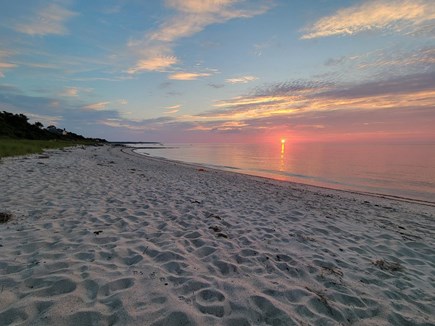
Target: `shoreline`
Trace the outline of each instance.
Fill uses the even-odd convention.
[[[141,149],[156,149],[153,147],[134,147],[124,146],[124,148],[128,150],[136,155],[143,156],[153,159],[167,161],[194,167],[203,167],[229,173],[236,173],[256,178],[262,178],[275,181],[300,185],[328,190],[375,197],[400,201],[424,205],[432,207],[435,207],[435,202],[402,196],[371,192],[360,191],[356,190],[333,188],[334,187],[323,186],[294,181],[277,179],[270,177],[259,175],[251,174],[248,172],[242,172],[241,168],[229,167],[199,163],[181,161],[181,160],[170,159],[162,157],[154,156],[148,153],[141,154],[134,151]],[[172,148],[170,147],[163,147],[163,149]],[[127,155],[129,151],[124,151]]]
[[[373,325],[404,324],[429,325],[434,323],[435,294],[435,209],[428,205],[253,176],[151,157],[125,151],[125,147],[104,146],[50,151],[41,156],[7,158],[0,162],[0,211],[10,211],[15,217],[6,224],[0,224],[0,324],[47,325],[109,324],[120,325],[290,325],[313,324]]]

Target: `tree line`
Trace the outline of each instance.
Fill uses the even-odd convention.
[[[16,114],[4,111],[0,113],[0,138],[28,139],[41,140],[52,140],[56,139],[63,140],[88,140],[105,142],[105,139],[86,138],[80,135],[60,129],[54,126],[49,126],[45,129],[42,123],[36,122],[33,124],[29,123],[29,118],[23,114]]]

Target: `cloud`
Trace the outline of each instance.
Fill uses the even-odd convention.
[[[166,109],[178,109],[182,106],[179,104],[177,105],[175,105],[166,107]]]
[[[184,117],[182,116],[171,122],[171,129],[205,135],[222,135],[226,134],[248,139],[255,135],[280,133],[284,131],[293,135],[292,138],[321,141],[331,141],[399,139],[407,141],[435,139],[435,132],[432,125],[435,114],[433,107],[435,100],[435,91],[433,87],[435,80],[435,73],[423,73],[361,83],[326,83],[315,81],[293,81],[273,84],[255,88],[251,94],[217,102],[214,109],[195,116]],[[160,125],[162,132],[171,130],[168,125]]]
[[[232,84],[237,84],[242,83],[244,84],[258,79],[258,78],[254,76],[249,76],[249,75],[247,76],[243,76],[235,78],[226,79],[226,82]]]
[[[435,91],[432,87],[435,83],[435,72],[395,77],[393,78],[362,83],[344,83],[338,84],[314,81],[310,82],[302,82],[298,81],[272,84],[255,89],[252,95],[241,96],[226,100],[217,101],[214,105],[215,109],[197,115],[208,120],[218,120],[227,119],[235,121],[257,118],[264,118],[276,116],[289,116],[313,112],[326,112],[340,110],[351,110],[355,109],[366,110],[375,110],[416,107],[427,108],[432,107],[435,102]]]
[[[103,110],[111,103],[108,101],[103,101],[101,102],[94,103],[84,106],[83,105],[83,109],[94,110]]]
[[[334,14],[330,16],[324,17],[305,29],[302,39],[309,39],[339,35],[351,35],[372,30],[384,30],[388,29],[398,32],[427,28],[424,24],[432,22],[435,18],[435,7],[432,0],[370,0],[362,4],[339,10]]]
[[[65,87],[63,91],[59,93],[59,96],[68,97],[78,97],[80,93],[81,94],[86,93],[84,94],[89,94],[93,92],[93,88],[74,87]]]
[[[171,8],[175,9],[178,11],[188,13],[198,13],[196,14],[210,13],[222,11],[226,7],[238,1],[234,0],[166,0],[166,5]]]
[[[293,96],[297,95],[299,96],[305,93],[312,93],[313,91],[318,92],[322,90],[328,89],[334,85],[334,83],[325,81],[320,81],[314,80],[312,81],[296,80],[294,81],[288,81],[284,82],[267,84],[254,89],[254,95],[258,97],[265,96],[265,97],[274,96],[285,96],[289,95]]]
[[[11,52],[4,50],[0,50],[0,78],[4,77],[5,76],[2,70],[6,69],[10,69],[18,67],[18,64],[2,61],[6,58],[12,55],[12,52]]]
[[[236,97],[230,100],[225,100],[219,101],[213,106],[218,107],[226,107],[224,108],[233,107],[239,107],[255,105],[268,104],[277,104],[288,98],[285,96],[276,96],[272,95],[270,96],[258,96],[246,97],[242,96]]]
[[[120,105],[127,105],[128,104],[128,100],[126,99],[121,99],[117,101]]]
[[[174,56],[156,56],[140,60],[137,63],[135,67],[129,68],[127,72],[130,74],[133,74],[142,71],[163,71],[167,68],[177,63],[178,59]]]
[[[74,87],[68,87],[70,88],[65,88],[63,92],[60,93],[61,96],[75,97],[78,96],[78,92],[79,92],[78,88]]]
[[[30,35],[38,35],[42,36],[50,34],[59,35],[63,35],[68,33],[65,23],[73,16],[77,15],[77,13],[64,8],[56,4],[51,4],[39,10],[34,16],[23,19],[25,21],[15,25],[14,29],[19,32]]]
[[[328,73],[317,75],[316,78],[324,80],[335,80],[354,79],[367,80],[395,78],[401,76],[408,76],[424,72],[427,73],[435,70],[435,48],[425,46],[411,50],[403,49],[403,45],[397,45],[397,46],[385,48],[358,54],[327,59],[324,63],[328,68],[332,69]]]
[[[208,123],[198,124],[189,129],[189,130],[194,131],[239,131],[249,126],[249,124],[245,122],[239,121],[213,121],[215,122]]]
[[[166,114],[174,114],[178,112],[179,112],[179,111],[181,107],[181,105],[179,104],[177,105],[169,106],[165,108],[165,109],[169,110],[164,112]]]
[[[171,67],[179,62],[178,58],[175,55],[173,49],[177,40],[188,37],[200,32],[211,24],[224,23],[229,20],[239,18],[249,18],[264,13],[269,9],[270,5],[260,5],[238,0],[165,0],[166,7],[173,10],[174,14],[163,21],[157,29],[148,32],[142,40],[131,40],[128,44],[129,48],[140,58],[135,65],[127,70],[132,74],[144,71],[162,71]]]
[[[226,119],[241,120],[249,118],[257,118],[275,115],[294,114],[304,109],[310,102],[310,95],[320,93],[330,89],[334,84],[326,82],[314,81],[289,81],[291,82],[274,83],[255,88],[252,93],[248,95],[235,97],[231,99],[216,101],[214,105],[215,109],[207,111],[199,115],[208,119]]]
[[[158,117],[158,118],[139,120],[138,121],[118,118],[109,118],[98,121],[101,124],[112,127],[119,128],[123,128],[131,130],[144,131],[156,130],[162,128],[168,123],[174,121],[174,118],[170,117]]]
[[[211,75],[210,73],[199,73],[181,72],[170,74],[168,78],[172,80],[195,80],[201,77],[207,77]]]
[[[135,130],[142,131],[145,129],[141,126],[135,126],[128,123],[121,119],[108,119],[104,120],[101,120],[97,122],[99,123],[106,126],[117,128],[125,128],[131,130]]]
[[[405,141],[426,140],[434,139],[435,133],[429,121],[435,117],[435,112],[428,107],[416,108],[404,108],[378,110],[367,110],[356,108],[352,110],[336,110],[321,112],[303,112],[298,114],[248,119],[243,121],[247,126],[243,128],[243,134],[254,132],[258,133],[271,131],[277,138],[274,130],[291,135],[292,140],[334,141],[382,141],[388,139],[388,143],[395,140]]]
[[[372,98],[380,96],[389,96],[393,102],[396,95],[399,99],[402,95],[424,93],[426,94],[435,93],[433,85],[435,85],[435,72],[428,72],[403,76],[399,76],[388,79],[372,81],[359,84],[351,84],[349,85],[343,84],[338,87],[319,93],[319,96],[326,98],[354,99],[361,98]]]
[[[138,140],[146,134],[146,139],[184,141],[223,139],[227,135],[228,139],[246,141],[259,134],[273,134],[284,131],[300,138],[323,140],[369,139],[371,137],[395,139],[422,139],[435,136],[433,129],[435,91],[431,87],[435,80],[435,73],[426,73],[361,83],[324,83],[316,81],[293,81],[271,84],[256,88],[248,95],[217,102],[213,110],[196,116],[170,116],[170,111],[181,109],[181,103],[164,107],[166,116],[144,120],[123,119],[118,112],[107,110],[78,110],[69,103],[72,99],[65,100],[39,97],[28,97],[12,86],[0,85],[0,106],[5,109],[10,107],[12,112],[32,113],[60,118],[59,123],[81,126],[88,129],[86,135],[90,133],[104,138],[109,127],[111,137],[120,139],[126,137],[134,137]],[[109,103],[102,102],[86,105],[96,107],[105,108]],[[49,104],[57,100],[58,106],[54,107]],[[69,130],[68,125],[61,125]]]
[[[244,2],[236,0],[167,0],[166,5],[170,8],[176,10],[177,14],[166,21],[161,25],[159,29],[150,34],[150,39],[166,42],[172,42],[181,38],[190,36],[199,32],[209,25],[217,23],[223,23],[230,19],[241,18],[249,18],[264,13],[270,8],[266,5],[262,6],[238,7],[237,5]]]
[[[379,69],[384,68],[391,71],[391,66],[396,66],[395,71],[404,69],[411,70],[423,71],[431,69],[433,70],[435,66],[435,48],[423,48],[416,51],[409,52],[397,51],[379,51],[376,56],[369,59],[370,60],[359,61],[358,66],[359,69],[375,69],[379,71]]]
[[[3,62],[0,62],[0,69],[4,68],[8,69],[6,68],[14,68],[18,66],[15,64]]]

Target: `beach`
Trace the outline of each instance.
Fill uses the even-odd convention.
[[[139,155],[130,148],[106,145],[47,151],[44,155],[8,158],[0,160],[0,210],[14,215],[9,222],[0,224],[0,325],[313,325],[435,325],[435,207],[414,202],[328,189],[240,174]]]

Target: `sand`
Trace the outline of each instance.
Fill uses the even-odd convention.
[[[0,163],[0,211],[12,212],[13,220],[0,224],[0,325],[312,325],[435,325],[435,210],[432,206],[271,180],[143,156],[121,147],[102,146],[51,151],[44,155],[3,159]]]

